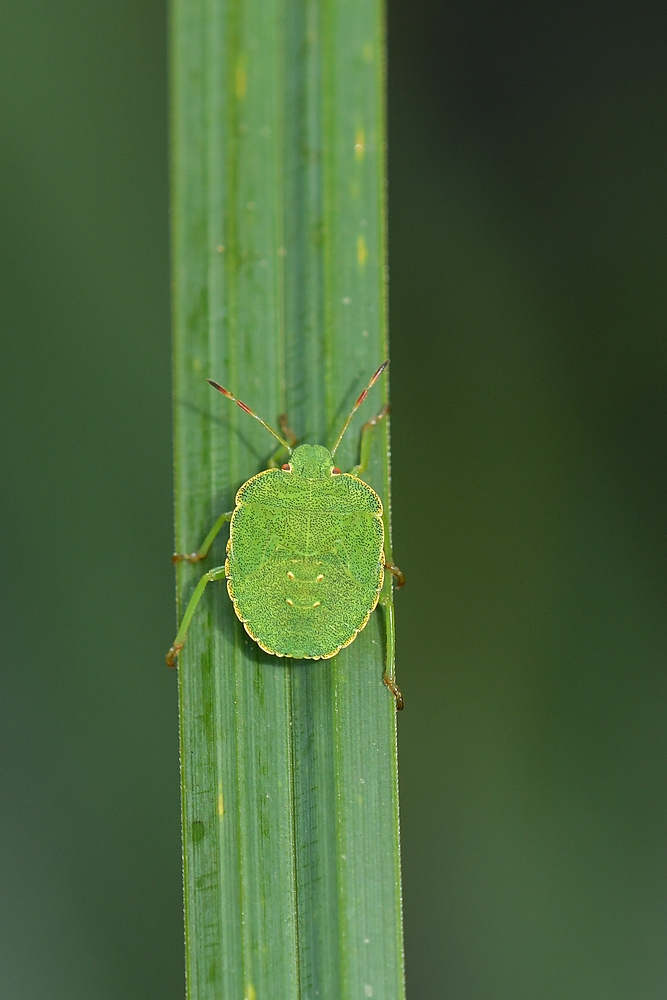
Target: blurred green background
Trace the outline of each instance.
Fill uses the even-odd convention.
[[[667,10],[662,4],[390,1],[390,235],[395,555],[410,583],[398,597],[399,676],[408,704],[399,722],[408,994],[420,1000],[657,1000],[667,995],[667,810],[665,804],[667,676],[667,380],[666,295]],[[77,0],[4,0],[0,40],[0,217],[2,644],[0,866],[0,996],[9,1000],[174,1000],[183,996],[175,676],[162,666],[173,632],[170,364],[167,190],[166,11],[158,0],[90,4]]]

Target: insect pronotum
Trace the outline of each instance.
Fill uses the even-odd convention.
[[[403,574],[386,556],[388,538],[382,501],[361,477],[369,462],[372,430],[390,412],[387,405],[361,429],[360,463],[344,474],[334,465],[334,456],[353,416],[387,366],[385,360],[358,397],[331,451],[319,445],[299,444],[283,416],[280,421],[283,437],[226,388],[207,378],[208,383],[259,422],[281,444],[266,470],[250,478],[237,492],[234,510],[219,516],[197,553],[173,555],[173,561],[199,562],[205,558],[224,523],[231,522],[225,564],[203,574],[189,602],[176,637],[166,657],[167,665],[174,666],[197,606],[208,583],[225,578],[235,612],[249,634],[265,652],[284,658],[329,659],[352,642],[365,626],[378,603],[383,605],[386,637],[384,682],[393,694],[399,711],[404,701],[394,679],[394,621],[391,588],[395,579],[397,588],[405,584]],[[278,468],[279,455],[289,460]],[[385,587],[385,569],[390,575]]]

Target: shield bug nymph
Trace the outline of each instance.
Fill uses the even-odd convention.
[[[334,455],[357,409],[387,366],[387,360],[376,371],[356,401],[331,451],[321,445],[298,444],[286,421],[280,420],[284,438],[226,389],[209,379],[208,383],[257,420],[281,443],[268,469],[252,477],[237,492],[234,510],[219,516],[197,553],[173,555],[173,561],[197,562],[205,558],[223,523],[230,521],[226,563],[204,574],[194,592],[166,660],[172,667],[185,642],[189,625],[207,583],[224,578],[236,613],[249,635],[269,654],[300,659],[328,659],[355,640],[379,602],[384,606],[386,629],[386,662],[383,680],[394,695],[398,710],[404,706],[402,696],[394,681],[394,628],[391,595],[392,577],[399,588],[405,581],[402,573],[386,556],[386,538],[383,505],[377,493],[361,478],[369,462],[372,429],[389,413],[388,405],[362,428],[359,464],[345,474],[334,465]],[[288,460],[278,469],[276,456],[287,451]],[[385,587],[385,570],[391,574]]]

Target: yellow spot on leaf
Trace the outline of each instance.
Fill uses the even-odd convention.
[[[252,983],[249,983],[246,988],[246,995],[245,1000],[256,1000],[256,992],[254,987]]]
[[[217,812],[219,817],[222,817],[224,814],[224,800],[223,793],[221,784],[218,786],[217,807]]]
[[[363,161],[365,153],[365,134],[363,128],[357,128],[355,138],[355,143],[354,147],[355,153],[355,158],[359,161]]]
[[[373,60],[373,47],[371,42],[367,42],[364,46],[362,52],[362,56],[365,62],[370,62]]]
[[[367,259],[368,253],[364,238],[363,236],[359,236],[357,240],[357,255],[359,266],[363,268]]]

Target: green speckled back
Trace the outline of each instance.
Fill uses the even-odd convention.
[[[253,477],[239,489],[231,525],[226,568],[228,590],[236,612],[249,634],[269,653],[296,658],[329,658],[354,639],[375,608],[383,581],[383,542],[382,504],[376,493],[363,481],[348,474],[334,474],[331,453],[319,446],[302,445],[293,452],[289,470],[270,470]]]

